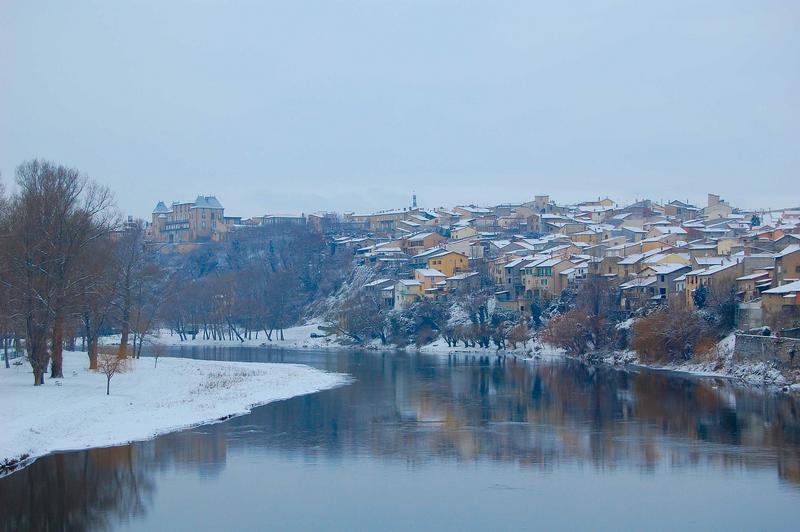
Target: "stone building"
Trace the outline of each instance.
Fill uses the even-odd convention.
[[[152,220],[148,230],[148,240],[152,242],[171,243],[220,241],[224,239],[228,229],[224,216],[224,208],[215,196],[198,196],[194,202],[174,202],[168,207],[163,201],[159,201],[152,213]]]

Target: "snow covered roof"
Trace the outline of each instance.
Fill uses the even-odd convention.
[[[446,277],[446,275],[439,271],[435,269],[427,268],[423,268],[415,270],[419,275],[426,277]]]
[[[171,210],[173,209],[168,208],[163,201],[159,201],[153,211],[153,214],[168,214],[174,211]]]
[[[538,267],[551,267],[556,265],[562,262],[562,259],[558,258],[556,259],[549,259],[542,262],[536,265]]]
[[[647,232],[646,230],[640,227],[621,225],[621,229],[636,233],[642,233],[646,234]]]
[[[424,233],[419,233],[408,237],[409,242],[414,242],[421,241],[428,237],[433,235],[437,233],[429,232],[422,232]]]
[[[765,271],[761,272],[756,272],[746,275],[739,277],[736,279],[737,281],[744,280],[752,280],[759,279],[763,277],[769,277],[769,273]]]
[[[373,287],[378,286],[387,282],[392,282],[392,280],[387,278],[381,278],[383,279],[378,279],[371,282],[365,284],[364,287]]]
[[[522,263],[528,260],[530,260],[530,258],[518,258],[504,265],[505,268],[509,268],[510,269],[520,265]]]
[[[407,225],[410,227],[419,227],[420,225],[419,223],[413,222],[410,220],[401,220],[397,223]]]
[[[455,280],[461,280],[469,278],[480,274],[477,272],[466,272],[464,273],[460,273],[447,278],[448,281]]]
[[[791,244],[775,255],[777,257],[775,258],[783,257],[790,254],[795,252],[800,251],[800,245],[796,244]]]
[[[703,270],[696,275],[701,276],[707,276],[712,275],[729,268],[737,265],[739,263],[733,262],[727,262],[725,263],[711,266]]]
[[[466,211],[472,214],[491,214],[494,212],[490,209],[481,207],[473,206],[460,206],[456,207]]]
[[[657,226],[653,228],[663,234],[677,234],[682,235],[687,234],[687,231],[681,227],[677,226]]]
[[[634,279],[630,281],[619,285],[620,289],[624,290],[633,288],[649,286],[653,284],[658,280],[655,276],[648,276],[646,277],[639,277]]]
[[[762,293],[766,294],[789,294],[796,293],[800,292],[800,281],[796,281],[767,290]]]
[[[224,208],[215,196],[198,196],[195,201],[193,206],[191,208],[203,208],[220,209]]]
[[[630,265],[635,264],[643,259],[644,255],[640,253],[635,253],[637,254],[632,254],[625,257],[618,261],[618,264],[625,265]]]
[[[658,275],[667,275],[675,272],[685,268],[689,268],[689,266],[683,264],[675,263],[676,264],[653,265],[648,267],[651,269]]]

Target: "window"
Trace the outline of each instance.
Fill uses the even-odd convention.
[[[795,272],[798,273],[800,273],[800,265],[797,265],[795,268]]]

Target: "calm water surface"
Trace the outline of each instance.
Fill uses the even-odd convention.
[[[559,360],[528,362],[492,357],[441,357],[400,353],[358,353],[276,351],[242,348],[175,349],[170,355],[209,359],[301,363],[354,376],[350,385],[257,408],[250,415],[129,445],[51,455],[0,481],[0,530],[90,529],[153,530],[378,530],[663,529],[800,530],[800,415],[797,402],[785,396],[739,388],[722,381],[692,378],[661,372],[628,372]]]

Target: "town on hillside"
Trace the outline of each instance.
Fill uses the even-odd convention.
[[[211,243],[233,241],[252,228],[304,226],[322,235],[330,247],[352,254],[355,264],[369,268],[369,277],[359,288],[375,297],[385,309],[405,309],[423,300],[442,301],[489,290],[497,307],[525,316],[538,313],[566,291],[577,291],[588,279],[601,277],[613,287],[615,311],[624,316],[676,302],[693,311],[712,295],[723,289],[735,296],[735,327],[742,331],[766,326],[786,336],[798,336],[797,321],[800,310],[800,208],[753,211],[737,208],[715,194],[709,194],[705,206],[678,200],[662,203],[644,199],[624,206],[607,197],[571,205],[559,204],[546,195],[538,195],[531,201],[490,206],[463,205],[433,208],[418,207],[415,195],[409,207],[366,214],[353,213],[271,214],[245,219],[224,214],[224,207],[215,196],[199,196],[192,202],[157,203],[146,227],[147,244],[163,253],[189,253]]]

